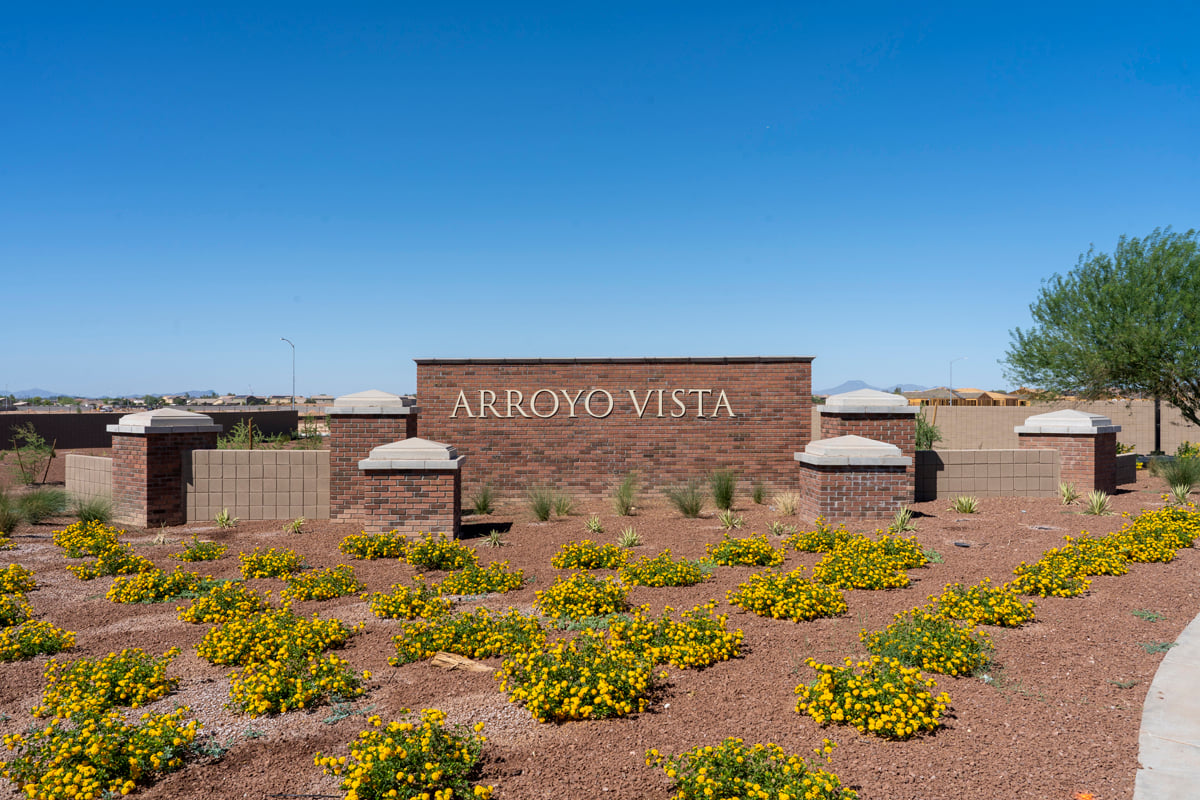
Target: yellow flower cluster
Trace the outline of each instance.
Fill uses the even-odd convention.
[[[989,635],[972,626],[960,624],[938,614],[921,609],[915,609],[906,613],[896,614],[892,623],[882,631],[871,633],[864,630],[859,634],[868,652],[907,666],[953,676],[974,674],[987,665],[994,647]]]
[[[281,593],[281,598],[293,600],[313,600],[320,601],[362,592],[367,587],[357,579],[352,567],[347,565],[339,565],[335,567],[301,573],[294,573],[284,577],[287,586]]]
[[[423,533],[420,538],[409,543],[407,547],[406,559],[410,564],[428,569],[446,571],[459,570],[477,562],[477,556],[474,550],[456,541],[449,539],[443,534],[433,534]]]
[[[71,565],[66,568],[83,581],[103,576],[126,575],[154,569],[154,564],[149,560],[134,553],[132,546],[119,542],[118,537],[124,532],[98,521],[86,522],[77,522],[53,534],[54,542],[65,550],[64,556],[68,558],[81,558],[92,555],[97,560],[78,565]]]
[[[707,559],[700,561],[685,559],[674,560],[668,548],[652,558],[644,557],[621,568],[620,575],[621,579],[630,586],[669,587],[689,586],[703,582],[711,576],[712,564]]]
[[[217,584],[206,593],[195,599],[190,606],[178,608],[178,618],[183,621],[193,623],[221,623],[236,617],[247,617],[269,608],[268,599],[240,582],[232,581]]]
[[[819,663],[810,658],[805,662],[819,672],[815,683],[798,685],[795,692],[799,697],[796,707],[797,713],[806,714],[819,724],[849,724],[862,733],[869,733],[891,739],[908,739],[922,731],[932,731],[941,725],[940,718],[950,702],[950,697],[943,692],[935,696],[936,682],[924,677],[917,669],[905,667],[894,660],[874,656],[852,667],[852,660],[847,658],[843,667]]]
[[[387,619],[404,619],[411,620],[420,617],[434,617],[451,612],[453,605],[451,601],[441,598],[436,590],[422,583],[419,575],[415,580],[419,584],[411,587],[399,584],[394,585],[390,594],[374,593],[370,599],[370,609],[375,616]]]
[[[728,566],[746,565],[753,566],[776,566],[782,564],[784,557],[783,551],[775,549],[764,534],[759,534],[741,538],[731,538],[727,533],[723,533],[721,543],[707,545],[706,551],[715,565]]]
[[[745,798],[767,800],[857,800],[858,793],[844,786],[836,775],[809,763],[798,755],[789,755],[775,743],[746,745],[742,738],[727,738],[721,744],[700,746],[677,756],[666,756],[653,749],[646,752],[646,766],[660,766],[675,785],[677,800],[709,800],[713,798]],[[822,748],[815,748],[815,752],[828,758],[836,744],[825,738]]]
[[[42,654],[54,654],[73,647],[75,643],[75,633],[60,629],[48,622],[28,620],[15,625],[0,628],[0,662],[10,662]]]
[[[363,693],[360,679],[349,667],[348,662],[333,654],[291,651],[283,657],[251,662],[231,678],[230,689],[231,704],[252,717],[301,709],[318,704],[325,698],[331,696],[352,697]],[[370,672],[362,672],[362,680],[370,679]]]
[[[671,619],[672,609],[668,606],[659,618],[648,617],[648,606],[641,606],[631,620],[618,619],[612,622],[608,631],[610,646],[644,650],[656,665],[669,663],[682,669],[701,668],[739,656],[744,634],[740,629],[728,631],[728,616],[714,614],[715,600],[682,613],[679,623]]]
[[[907,587],[910,582],[902,562],[888,552],[890,546],[886,543],[873,541],[867,537],[859,535],[847,538],[825,555],[813,570],[814,581],[843,589],[861,589],[876,590]]]
[[[939,613],[949,618],[967,621],[977,625],[982,624],[1006,627],[1019,627],[1035,618],[1035,604],[1022,602],[1009,583],[999,587],[993,587],[989,578],[984,578],[980,583],[969,587],[956,583],[947,585],[940,595],[930,597]]]
[[[115,578],[106,595],[107,599],[116,603],[151,603],[162,602],[188,595],[193,595],[204,591],[216,583],[211,575],[202,577],[196,572],[183,572],[178,568],[170,574],[157,569]]]
[[[1123,575],[1128,573],[1128,561],[1109,537],[1097,538],[1084,535],[1078,538],[1066,536],[1067,546],[1048,550],[1043,553],[1042,560],[1053,560],[1062,559],[1081,576],[1110,575]]]
[[[0,594],[12,594],[23,595],[34,590],[36,586],[36,581],[34,577],[34,571],[14,563],[5,568],[0,570]]]
[[[201,541],[197,536],[193,536],[187,543],[183,551],[174,555],[175,559],[191,563],[203,561],[211,561],[218,560],[228,550],[226,546],[213,541]]]
[[[450,652],[472,658],[482,658],[515,654],[527,649],[542,646],[547,638],[538,618],[523,615],[512,608],[502,615],[484,608],[476,608],[469,612],[440,616],[428,621],[419,621],[405,625],[402,632],[392,640],[396,647],[396,655],[389,659],[390,665],[397,666],[432,657],[439,651]]]
[[[1043,559],[1031,564],[1022,562],[1014,571],[1015,579],[1009,584],[1017,593],[1047,597],[1073,597],[1080,596],[1087,592],[1091,582],[1077,572],[1075,564],[1069,559]]]
[[[33,611],[22,592],[11,594],[0,594],[0,627],[12,626],[23,622],[31,618]]]
[[[628,587],[620,581],[611,577],[599,578],[585,572],[578,572],[564,580],[560,576],[547,590],[535,592],[534,606],[542,613],[555,620],[566,618],[577,620],[587,617],[604,615],[624,611],[627,607]]]
[[[423,709],[418,723],[393,721],[386,724],[376,715],[367,720],[373,727],[363,731],[350,746],[350,756],[328,756],[320,752],[315,755],[315,764],[324,768],[324,774],[343,777],[341,788],[346,791],[345,800],[376,800],[380,798],[447,800],[454,798],[476,798],[486,800],[492,796],[494,786],[471,784],[478,771],[483,744],[487,738],[477,734],[484,728],[482,723],[476,724],[473,734],[458,727],[448,728],[445,723],[445,714],[438,709]]]
[[[257,547],[252,553],[240,553],[239,558],[241,573],[245,579],[275,577],[283,578],[291,574],[303,571],[306,567],[304,557],[289,549],[282,549],[271,548],[264,553]]]
[[[823,517],[818,517],[815,522],[816,528],[811,531],[801,531],[784,539],[783,544],[785,548],[789,547],[802,552],[818,552],[825,553],[829,552],[854,535],[841,524],[835,529],[829,526]]]
[[[841,591],[835,587],[813,582],[804,577],[804,568],[800,567],[787,573],[768,571],[756,573],[735,589],[727,592],[727,599],[733,605],[761,616],[796,621],[804,621],[822,617],[832,617],[845,613],[849,608]]]
[[[1106,537],[1128,560],[1141,563],[1161,562],[1165,563],[1173,560],[1178,549],[1191,547],[1200,532],[1200,515],[1190,503],[1187,508],[1167,507],[1151,511],[1144,511],[1131,521],[1125,523],[1120,530]]]
[[[198,655],[213,664],[241,665],[286,657],[291,652],[315,653],[344,644],[359,628],[349,628],[338,619],[321,620],[315,614],[311,620],[297,616],[288,607],[279,610],[266,611],[246,617],[235,617],[210,630],[196,647]]]
[[[10,537],[0,532],[0,551],[16,550],[16,545],[12,541]]]
[[[156,776],[178,770],[190,752],[200,726],[195,720],[184,722],[183,718],[188,709],[183,707],[166,714],[143,714],[138,722],[128,722],[120,711],[87,715],[74,720],[53,719],[44,728],[22,735],[14,734],[4,737],[5,746],[18,754],[4,765],[0,773],[22,787],[25,795],[32,800],[78,800],[128,794],[141,784],[149,784]]]
[[[166,672],[171,662],[181,651],[172,647],[160,657],[149,656],[142,649],[124,649],[119,653],[110,653],[97,661],[85,658],[61,663],[52,658],[46,666],[43,675],[46,681],[41,704],[33,709],[33,716],[69,719],[84,715],[101,713],[118,706],[139,707],[165,696],[178,685],[178,678],[168,677]]]
[[[924,550],[915,537],[902,537],[891,534],[881,534],[876,542],[877,547],[887,556],[891,557],[900,569],[918,568],[925,565],[927,561]]]
[[[654,680],[653,663],[646,653],[623,647],[610,647],[601,637],[585,633],[575,639],[521,652],[504,661],[497,675],[511,702],[523,704],[537,720],[545,722],[623,716],[646,709],[646,696]]]
[[[125,533],[99,521],[84,522],[80,520],[64,529],[53,532],[53,543],[65,550],[64,558],[80,558],[90,555],[97,555],[99,550],[117,542],[119,535]]]
[[[446,595],[472,596],[494,593],[503,593],[519,589],[525,584],[524,570],[508,571],[508,561],[490,563],[485,567],[480,567],[476,564],[470,564],[464,568],[450,573],[440,582],[432,586],[439,594]]]
[[[629,557],[629,550],[614,544],[600,545],[590,540],[586,539],[582,541],[565,543],[552,558],[551,563],[554,568],[590,570],[595,569],[618,569],[626,563]]]
[[[358,559],[405,559],[409,539],[398,531],[394,531],[371,534],[363,532],[345,537],[339,545],[340,552]]]

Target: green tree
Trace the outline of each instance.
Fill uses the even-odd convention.
[[[1037,300],[1030,307],[1034,326],[1028,330],[1014,329],[1005,361],[1007,378],[1055,393],[1074,393],[1088,398],[1121,394],[1139,394],[1169,401],[1192,423],[1200,425],[1200,243],[1195,229],[1182,234],[1159,228],[1143,239],[1121,237],[1112,255],[1089,250],[1066,277],[1056,274],[1043,283]]]

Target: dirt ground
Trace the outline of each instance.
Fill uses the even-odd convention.
[[[648,747],[672,754],[734,735],[806,755],[827,736],[839,742],[831,769],[865,798],[896,800],[960,800],[965,797],[1070,799],[1075,792],[1091,792],[1097,800],[1132,797],[1142,702],[1161,658],[1142,645],[1173,640],[1200,610],[1198,553],[1189,549],[1168,564],[1133,564],[1125,577],[1094,577],[1089,595],[1074,599],[1038,599],[1036,622],[1017,630],[988,628],[996,644],[995,663],[985,678],[936,678],[951,698],[951,711],[942,730],[907,742],[888,742],[842,727],[823,728],[794,712],[794,687],[815,677],[805,658],[834,662],[866,655],[857,636],[862,628],[876,630],[952,582],[1006,581],[1015,566],[1083,531],[1104,535],[1123,524],[1119,513],[1160,506],[1161,481],[1140,473],[1138,483],[1114,498],[1115,516],[1086,517],[1052,499],[986,498],[975,516],[949,511],[946,500],[916,504],[917,539],[945,560],[910,572],[914,583],[904,590],[846,592],[850,612],[838,618],[796,623],[761,618],[729,606],[725,595],[756,570],[718,567],[711,581],[684,589],[634,588],[632,602],[684,610],[713,598],[746,635],[743,657],[699,671],[670,669],[670,679],[649,710],[621,720],[540,724],[519,706],[508,703],[491,674],[448,673],[421,662],[395,668],[386,663],[400,622],[376,619],[358,597],[297,604],[297,611],[367,624],[341,653],[357,669],[373,672],[367,694],[350,705],[255,719],[226,710],[230,669],[208,665],[192,649],[208,628],[176,620],[176,603],[119,606],[104,599],[110,579],[79,582],[50,538],[68,519],[17,530],[17,550],[0,553],[0,566],[18,562],[37,571],[39,588],[29,597],[39,617],[78,634],[77,648],[63,655],[97,657],[128,646],[159,653],[174,645],[184,648],[172,671],[182,678],[177,692],[153,706],[163,711],[184,704],[227,751],[218,760],[201,760],[138,793],[146,798],[339,797],[337,782],[312,764],[317,750],[343,754],[370,714],[392,717],[405,708],[440,707],[453,722],[486,724],[484,782],[496,785],[498,798],[670,798],[668,778],[642,761]],[[675,556],[699,557],[722,533],[711,510],[695,521],[684,518],[649,496],[634,518],[617,517],[606,499],[580,501],[571,517],[537,524],[519,499],[503,501],[488,518],[467,518],[466,535],[484,563],[503,559],[536,579],[519,591],[466,604],[530,611],[535,591],[554,582],[550,559],[563,542],[591,538],[609,541],[631,524],[645,541],[634,553],[650,556],[668,547]],[[188,567],[222,578],[239,578],[237,553],[258,547],[293,547],[319,568],[349,562],[373,592],[410,579],[418,570],[396,561],[348,561],[336,546],[356,528],[311,521],[302,535],[285,534],[279,522],[244,522],[227,532],[206,523],[162,530],[128,529],[125,538],[162,568],[172,569],[182,539],[196,535],[222,542],[231,549],[220,561]],[[40,695],[46,656],[0,666],[0,730],[24,731]],[[748,532],[763,532],[777,514],[742,495],[737,502]],[[784,568],[815,564],[819,555],[789,552]],[[583,523],[592,512],[600,516],[606,533],[589,538]],[[506,547],[487,548],[482,537],[493,528],[503,532]],[[280,589],[281,580],[250,580],[258,589]],[[1164,615],[1155,623],[1134,615],[1141,609]],[[6,783],[0,797],[18,794]]]

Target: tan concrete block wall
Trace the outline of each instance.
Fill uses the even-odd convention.
[[[1002,496],[1046,497],[1055,495],[1060,481],[1059,453],[1049,449],[996,449],[992,450],[950,450],[918,451],[916,459],[916,499],[920,501],[970,494],[979,497]]]
[[[89,456],[77,454],[66,454],[66,489],[73,497],[87,499],[98,497],[112,499],[112,457]]]
[[[330,519],[330,451],[196,450],[184,463],[188,521],[212,520],[223,508],[232,515],[245,520],[277,520],[298,518]]]

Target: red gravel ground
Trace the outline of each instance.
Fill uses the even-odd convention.
[[[884,592],[848,591],[849,614],[801,624],[760,618],[728,606],[724,594],[753,573],[752,568],[718,568],[711,582],[684,589],[633,589],[632,602],[686,609],[713,598],[745,634],[744,657],[699,671],[670,670],[669,682],[649,710],[626,719],[556,725],[538,723],[523,709],[508,703],[491,674],[445,672],[422,662],[394,669],[386,663],[399,622],[375,619],[358,597],[297,604],[297,611],[367,624],[342,653],[356,669],[373,671],[367,695],[337,713],[329,707],[254,720],[225,710],[230,670],[208,665],[192,649],[208,628],[177,621],[176,604],[116,605],[103,598],[110,579],[82,583],[70,574],[50,535],[71,520],[19,529],[14,551],[0,553],[0,566],[16,562],[36,570],[40,588],[29,597],[39,617],[78,633],[78,646],[67,655],[95,657],[129,646],[156,652],[183,647],[172,671],[182,677],[178,692],[155,705],[163,711],[184,703],[227,750],[221,758],[201,760],[138,794],[147,798],[339,797],[338,782],[313,765],[315,751],[343,753],[371,713],[392,717],[405,708],[441,707],[453,722],[487,724],[483,781],[497,786],[497,798],[669,798],[672,793],[666,776],[642,762],[648,747],[672,754],[734,735],[806,755],[827,736],[839,742],[831,769],[865,798],[896,800],[959,800],[963,798],[1069,798],[1088,791],[1098,800],[1132,797],[1142,702],[1162,655],[1146,653],[1143,643],[1172,641],[1199,610],[1197,553],[1185,550],[1170,564],[1133,564],[1127,576],[1094,578],[1089,595],[1074,599],[1038,599],[1037,622],[1017,630],[989,629],[997,648],[989,678],[936,678],[951,697],[951,713],[941,731],[906,742],[887,742],[844,727],[821,728],[793,711],[795,685],[815,678],[806,657],[832,662],[864,656],[858,631],[884,627],[895,613],[919,606],[950,582],[1006,581],[1020,561],[1033,561],[1068,534],[1107,533],[1121,526],[1121,516],[1087,517],[1050,499],[984,498],[978,515],[955,514],[944,500],[915,505],[918,540],[945,560],[911,572],[912,587]],[[554,582],[550,559],[563,542],[588,538],[583,520],[599,513],[607,542],[631,524],[646,542],[635,554],[652,555],[668,546],[676,556],[697,557],[722,534],[711,511],[699,520],[685,520],[654,497],[632,518],[617,517],[605,498],[578,502],[575,515],[548,523],[534,523],[521,501],[503,502],[491,517],[466,519],[481,561],[506,560],[537,579],[518,592],[485,598],[488,607],[530,610],[535,590]],[[230,546],[222,560],[188,567],[224,578],[238,578],[237,552],[262,547],[295,547],[314,567],[350,563],[373,592],[410,579],[417,570],[396,561],[349,561],[337,551],[338,542],[356,529],[326,522],[310,522],[302,535],[283,534],[280,523],[255,522],[224,532],[207,523],[160,531],[129,529],[125,538],[162,568],[173,568],[181,539],[197,534]],[[0,729],[24,731],[42,686],[45,656],[0,667]],[[1136,486],[1113,499],[1117,513],[1159,507],[1161,482],[1142,473]],[[742,496],[738,504],[748,532],[765,531],[775,512]],[[815,564],[817,555],[790,552],[784,568]],[[482,536],[493,528],[505,531],[503,548],[487,548]],[[1138,609],[1159,612],[1164,618],[1152,623],[1133,615]],[[251,580],[257,589],[280,589],[280,580]],[[0,795],[16,797],[16,791],[5,783]]]

